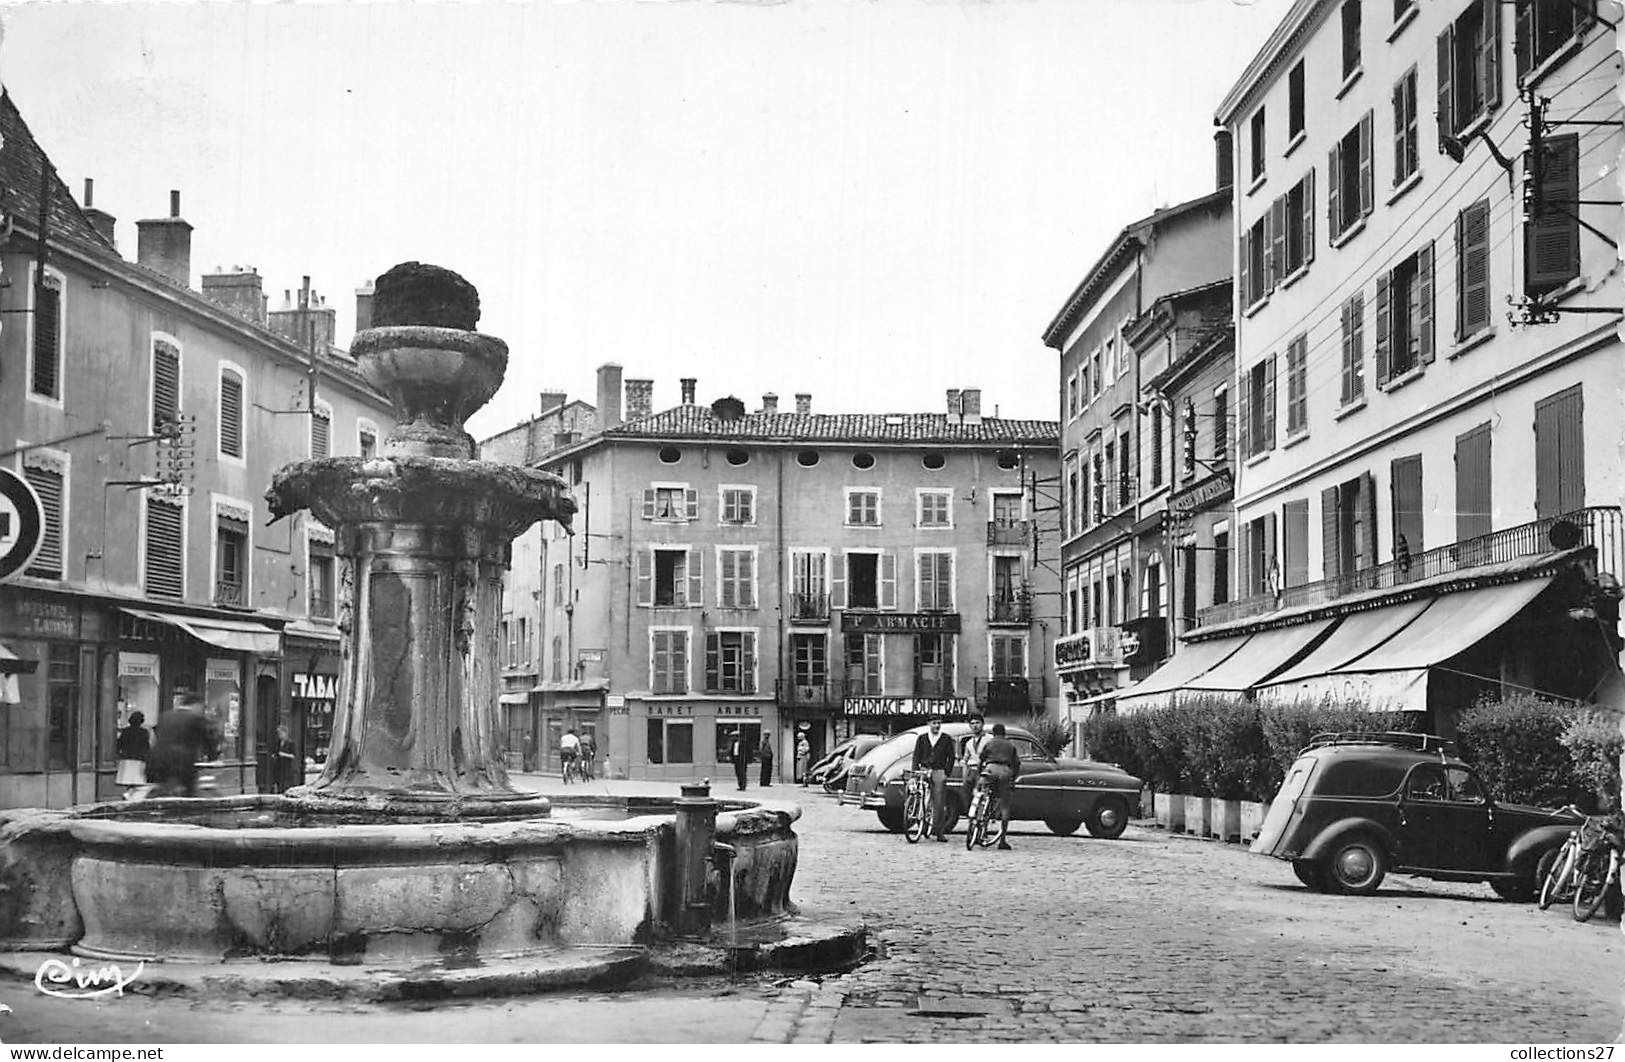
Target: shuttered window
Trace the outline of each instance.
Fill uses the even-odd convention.
[[[1287,354],[1288,395],[1287,420],[1287,432],[1289,436],[1307,431],[1307,390],[1306,383],[1307,335],[1300,335],[1289,344]]]
[[[1520,78],[1555,54],[1574,36],[1585,31],[1595,18],[1596,0],[1518,0],[1516,7],[1516,41],[1517,73]]]
[[[1378,278],[1376,316],[1378,329],[1376,335],[1378,386],[1384,387],[1392,380],[1434,361],[1434,320],[1433,247],[1429,242]]]
[[[1500,29],[1499,0],[1474,0],[1437,38],[1437,117],[1441,139],[1454,138],[1479,118],[1495,110],[1500,104]]]
[[[705,652],[705,687],[708,692],[753,694],[756,690],[756,635],[754,631],[723,631],[707,633]]]
[[[1461,340],[1473,335],[1490,324],[1489,257],[1489,203],[1485,198],[1458,213],[1455,236],[1457,260],[1457,320],[1456,339]]]
[[[184,507],[161,499],[148,497],[146,505],[145,580],[145,591],[153,596],[180,599],[184,592],[182,534],[184,514]]]
[[[56,400],[61,399],[61,297],[59,283],[54,277],[46,277],[43,282],[35,286],[33,361],[29,388],[33,394]]]
[[[60,581],[63,577],[63,527],[65,483],[63,474],[59,471],[24,466],[24,476],[39,497],[44,515],[40,548],[34,560],[25,571],[26,576]]]
[[[656,694],[682,694],[688,692],[687,672],[688,668],[688,630],[658,629],[651,631],[651,691]]]
[[[953,554],[945,552],[922,552],[917,554],[917,606],[920,611],[951,611],[953,607]]]
[[[1393,185],[1397,187],[1402,184],[1416,172],[1419,164],[1417,103],[1417,69],[1413,67],[1393,86],[1392,101],[1394,132],[1394,164]]]
[[[155,340],[153,346],[152,373],[152,420],[151,429],[154,434],[160,434],[176,421],[179,410],[180,356],[178,348],[165,340]]]
[[[246,595],[248,528],[246,522],[225,514],[216,514],[216,572],[215,603],[222,606],[239,607],[247,604]]]
[[[312,414],[310,444],[312,458],[324,458],[330,456],[331,416],[324,411],[319,410]]]
[[[1535,409],[1536,463],[1536,516],[1541,519],[1572,513],[1585,506],[1583,412],[1583,393],[1581,385],[1576,385],[1537,402]]]
[[[1341,404],[1346,406],[1363,399],[1364,389],[1363,358],[1364,327],[1364,302],[1363,293],[1357,292],[1345,301],[1341,309],[1342,365],[1340,399]]]
[[[1283,587],[1301,586],[1308,582],[1309,501],[1305,498],[1285,503],[1282,510],[1282,549]]]
[[[1330,238],[1335,239],[1372,211],[1374,203],[1372,144],[1374,132],[1374,115],[1369,110],[1329,152],[1327,179],[1327,206]]]
[[[1162,407],[1160,403],[1155,403],[1152,407],[1150,418],[1150,485],[1152,489],[1160,487],[1163,482],[1163,422]]]
[[[1456,537],[1458,542],[1488,534],[1492,526],[1491,465],[1491,444],[1490,425],[1486,423],[1456,437],[1455,459],[1456,483]]]
[[[748,549],[719,549],[718,595],[718,608],[756,608],[755,553]]]
[[[1391,463],[1391,493],[1393,546],[1394,558],[1400,565],[1402,571],[1409,571],[1409,560],[1424,551],[1423,530],[1424,521],[1423,504],[1422,458],[1419,454],[1396,459]]]
[[[1532,152],[1526,153],[1526,182],[1537,190],[1525,230],[1525,272],[1527,294],[1538,295],[1559,288],[1580,275],[1579,227],[1575,202],[1579,197],[1579,147],[1577,134],[1548,137],[1537,162]]]
[[[223,369],[220,376],[219,423],[219,450],[222,455],[235,458],[242,458],[243,420],[243,383],[241,377],[233,370]]]

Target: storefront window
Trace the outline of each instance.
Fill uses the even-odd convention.
[[[79,683],[78,651],[76,646],[70,644],[50,646],[47,699],[47,769],[68,769],[74,765],[75,740]]]
[[[671,721],[652,717],[647,722],[647,734],[646,757],[650,764],[693,764],[693,721]]]
[[[122,652],[118,654],[118,699],[117,726],[120,731],[126,726],[132,713],[141,712],[144,718],[143,724],[149,735],[149,742],[159,714],[158,656],[147,653]]]
[[[243,758],[243,742],[241,696],[241,665],[237,660],[211,658],[206,661],[204,697],[205,713],[220,736],[219,758],[223,760]]]
[[[731,751],[733,742],[737,737],[742,741],[743,753],[747,760],[754,757],[761,741],[761,722],[749,722],[751,723],[719,724],[716,729],[717,740],[715,762],[720,763],[731,762]]]
[[[292,677],[292,698],[295,717],[303,719],[304,755],[318,764],[325,762],[331,741],[338,676],[318,673],[295,673]]]

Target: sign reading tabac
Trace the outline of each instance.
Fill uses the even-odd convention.
[[[875,634],[898,633],[951,634],[960,632],[960,617],[958,613],[894,613],[872,612],[843,612],[841,628],[844,633],[871,633]]]

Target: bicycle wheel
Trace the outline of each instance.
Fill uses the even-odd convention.
[[[979,789],[973,796],[968,814],[966,830],[966,848],[971,851],[980,844],[987,828],[987,801],[985,792]]]
[[[903,832],[906,841],[911,844],[918,843],[924,834],[926,825],[924,803],[918,795],[912,794],[907,797],[905,804],[905,824]]]
[[[1568,841],[1554,853],[1543,858],[1546,868],[1538,898],[1539,909],[1544,910],[1549,908],[1551,904],[1560,900],[1568,887],[1573,865],[1573,841]]]
[[[991,811],[986,817],[981,844],[985,847],[992,847],[1002,842],[1005,836],[1006,828],[1001,816],[996,818]]]
[[[1573,906],[1573,917],[1578,922],[1587,922],[1601,905],[1607,886],[1607,855],[1599,848],[1587,854],[1575,872]]]

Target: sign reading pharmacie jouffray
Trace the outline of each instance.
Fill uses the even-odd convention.
[[[847,716],[907,715],[923,717],[937,715],[949,718],[969,715],[969,699],[962,697],[915,697],[865,696],[845,698],[844,707]]]
[[[841,630],[845,633],[873,633],[877,634],[894,633],[957,633],[961,630],[959,613],[946,612],[906,613],[872,612],[849,612],[842,612]]]

